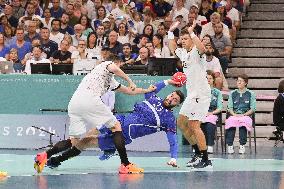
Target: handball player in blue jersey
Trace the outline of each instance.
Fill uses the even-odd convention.
[[[176,163],[178,147],[176,132],[176,120],[172,111],[173,108],[180,104],[184,101],[184,94],[179,90],[174,91],[170,94],[164,99],[157,96],[157,93],[167,85],[170,84],[175,86],[176,82],[170,79],[168,80],[162,81],[155,84],[155,90],[151,92],[145,94],[145,100],[141,102],[135,104],[133,112],[127,115],[116,115],[117,120],[121,123],[123,135],[125,139],[125,145],[130,144],[134,139],[162,131],[166,132],[168,141],[170,146],[171,159],[168,163],[169,165],[176,166]],[[104,128],[100,130],[101,134],[99,134],[98,141],[99,148],[105,152],[99,157],[102,161],[108,159],[116,152],[115,146],[113,142],[111,129]]]

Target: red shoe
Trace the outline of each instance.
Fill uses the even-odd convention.
[[[43,153],[38,153],[35,159],[34,167],[37,172],[40,173],[42,172],[47,161],[47,153],[45,152],[41,152]]]
[[[121,165],[119,168],[119,173],[122,174],[135,174],[144,173],[144,169],[138,167],[134,164],[130,163],[130,164],[126,166],[122,164]]]

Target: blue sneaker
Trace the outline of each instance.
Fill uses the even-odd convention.
[[[102,161],[107,160],[113,156],[115,155],[116,150],[107,150],[103,151],[104,153],[103,154],[99,156],[99,159]]]

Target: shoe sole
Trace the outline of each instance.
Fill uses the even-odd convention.
[[[45,161],[44,161],[40,164],[37,162],[34,163],[34,169],[38,172],[36,173],[41,173],[43,170],[47,161],[46,159]]]

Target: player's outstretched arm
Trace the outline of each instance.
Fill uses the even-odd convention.
[[[172,54],[176,54],[174,53],[177,47],[177,42],[176,44],[175,38],[173,32],[178,26],[180,23],[181,22],[174,22],[170,28],[168,32],[169,46],[169,48]]]
[[[117,76],[123,79],[128,82],[129,86],[129,87],[131,90],[135,90],[136,86],[128,76],[128,75],[123,72],[118,66],[113,63],[113,64],[108,65],[107,69],[111,72],[115,74]]]
[[[116,91],[124,93],[130,95],[143,94],[151,92],[156,90],[156,87],[152,85],[150,85],[148,89],[138,88],[133,89],[135,90],[130,89],[130,88],[123,85],[122,85],[117,89],[116,90]]]
[[[192,41],[196,47],[198,49],[199,53],[203,54],[205,50],[205,47],[198,37],[193,33],[195,32],[193,32],[196,25],[196,20],[194,20],[192,25],[188,28],[188,31],[192,40]]]

